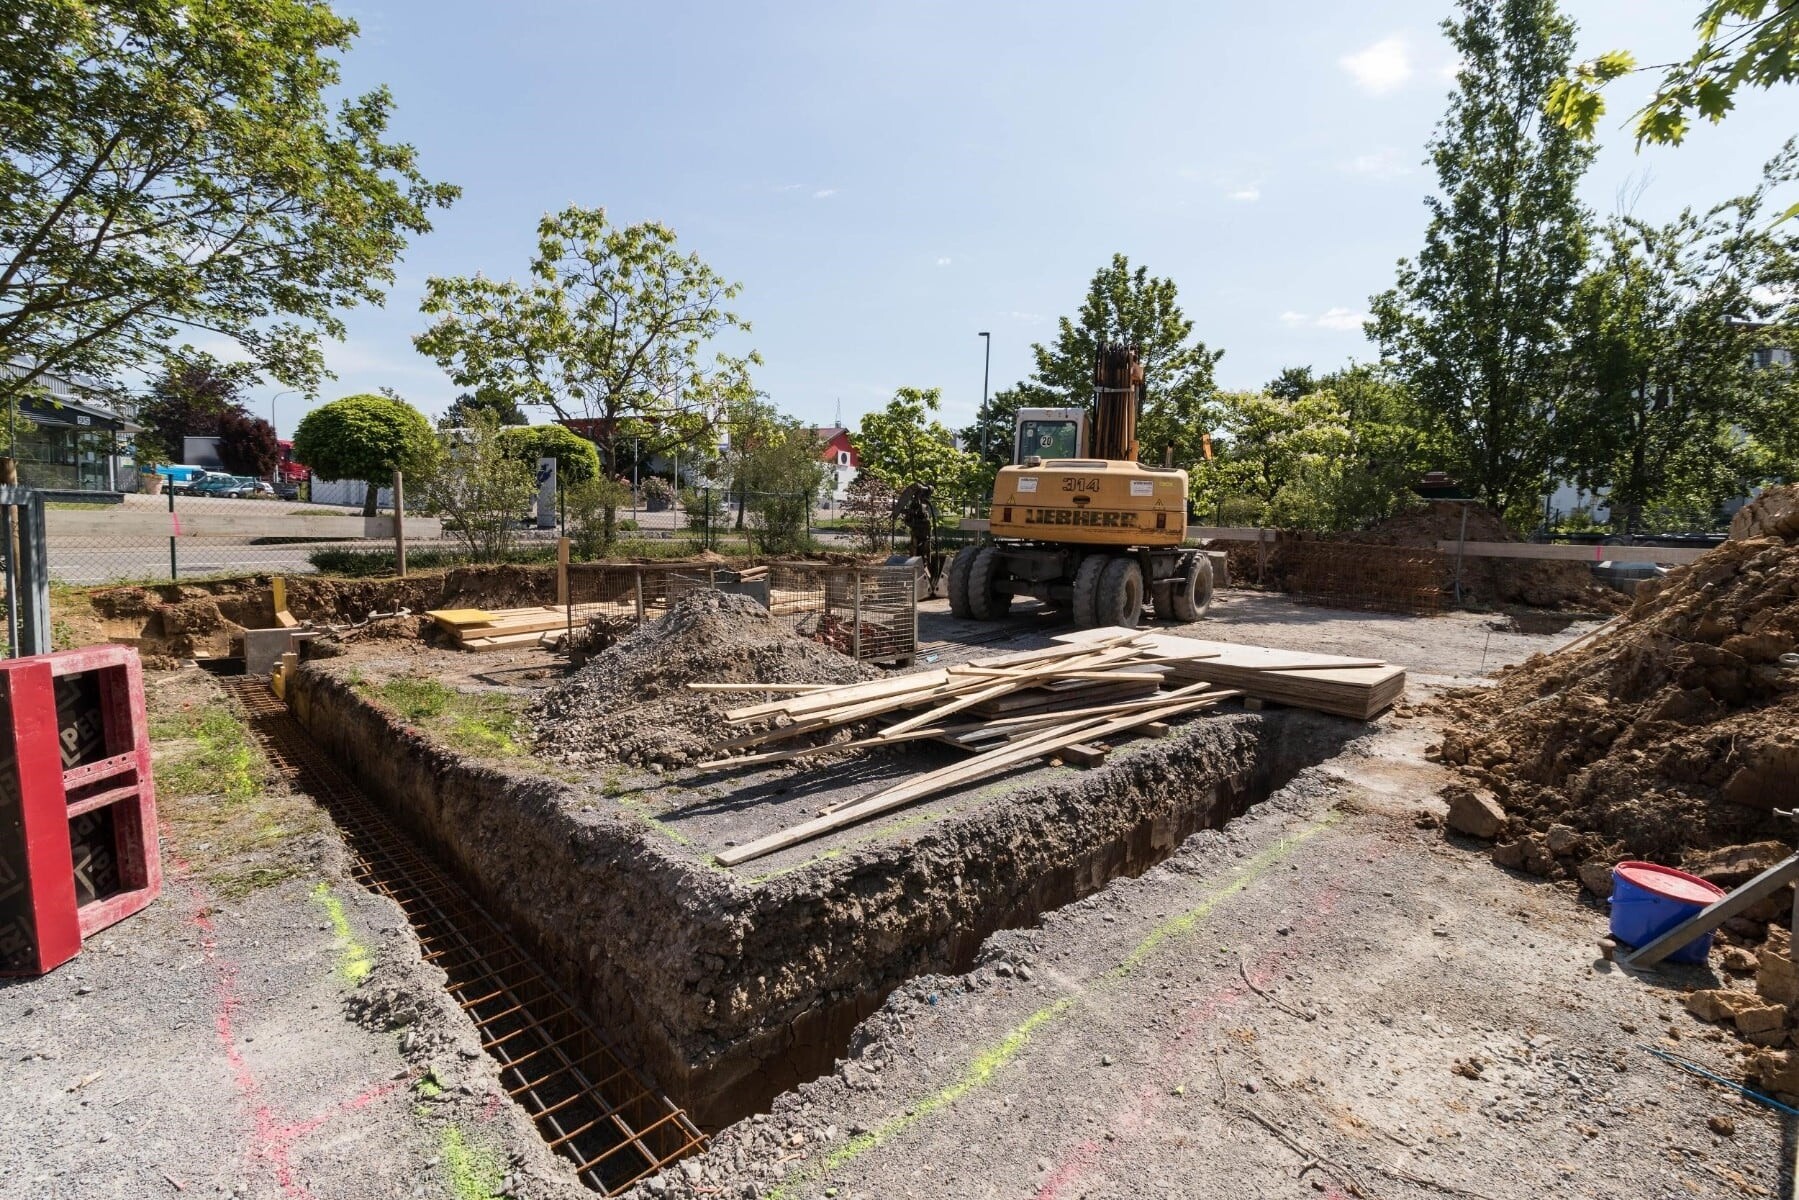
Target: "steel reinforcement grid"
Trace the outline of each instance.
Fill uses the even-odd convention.
[[[685,1113],[620,1059],[603,1036],[488,913],[426,856],[318,749],[261,678],[225,676],[220,681],[243,708],[253,735],[277,768],[333,815],[353,856],[352,876],[362,885],[395,901],[415,928],[425,959],[446,972],[448,992],[478,1028],[484,1049],[499,1063],[507,1094],[525,1109],[550,1148],[571,1161],[584,1184],[613,1195],[704,1145],[704,1138]]]

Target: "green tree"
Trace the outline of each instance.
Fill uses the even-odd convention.
[[[137,408],[136,420],[146,428],[137,440],[159,451],[166,462],[182,463],[185,436],[217,436],[221,417],[231,410],[242,411],[242,389],[255,381],[255,370],[246,364],[225,364],[211,355],[185,348],[166,357],[161,374],[152,382]]]
[[[884,409],[865,415],[860,432],[851,435],[864,471],[878,478],[897,493],[913,483],[928,484],[936,490],[940,508],[949,500],[961,500],[977,465],[975,456],[958,449],[951,431],[934,417],[940,408],[940,389],[900,388]]]
[[[1098,348],[1110,340],[1136,346],[1144,369],[1143,408],[1137,431],[1141,458],[1158,464],[1171,455],[1176,465],[1187,466],[1202,458],[1201,436],[1212,427],[1213,370],[1221,355],[1192,338],[1193,324],[1178,305],[1178,290],[1171,279],[1151,277],[1143,266],[1132,268],[1126,255],[1114,254],[1109,264],[1095,273],[1077,318],[1061,318],[1054,344],[1032,346],[1036,367],[1033,382],[1057,406],[1091,408],[1094,366]]]
[[[977,457],[976,471],[970,482],[971,491],[990,498],[997,470],[1013,461],[1017,414],[1021,408],[1067,406],[1064,396],[1027,380],[991,394],[985,415],[977,413],[974,423],[960,430],[961,445]]]
[[[600,474],[600,462],[594,443],[559,424],[509,426],[498,433],[498,443],[504,451],[534,470],[540,459],[547,457],[556,459],[559,484],[565,487],[585,483]]]
[[[1601,90],[1607,83],[1637,71],[1660,71],[1662,76],[1653,95],[1632,117],[1637,143],[1676,145],[1682,141],[1696,115],[1716,124],[1734,107],[1736,93],[1745,86],[1766,89],[1799,79],[1799,5],[1790,0],[1707,0],[1695,24],[1699,43],[1688,59],[1640,68],[1630,52],[1613,50],[1579,66],[1552,85],[1548,100],[1550,112],[1575,134],[1590,140],[1606,108]],[[1784,216],[1799,214],[1797,204]]]
[[[707,343],[726,330],[748,331],[749,325],[726,306],[740,291],[693,254],[681,254],[673,230],[652,221],[619,228],[608,224],[604,210],[573,206],[542,219],[528,283],[477,276],[429,279],[421,310],[439,319],[414,341],[419,350],[438,362],[459,386],[491,389],[552,411],[558,419],[585,418],[603,463],[613,468],[621,435],[628,445],[633,420],[656,430],[684,419],[711,420],[734,398],[752,394],[748,371],[760,357],[704,353]],[[616,509],[608,507],[605,516],[609,543]]]
[[[296,428],[294,442],[295,457],[324,480],[361,480],[369,484],[362,514],[374,516],[378,489],[390,485],[393,471],[424,474],[434,463],[437,445],[426,417],[404,402],[377,394],[354,394],[310,410]]]
[[[206,330],[242,345],[256,368],[292,386],[313,390],[323,371],[317,337],[344,333],[339,309],[381,300],[408,236],[429,231],[428,210],[451,203],[458,189],[424,179],[411,146],[385,141],[393,100],[384,88],[329,104],[340,83],[339,59],[355,39],[356,25],[315,0],[0,1],[0,245],[0,359],[24,368],[0,381],[8,405],[46,373],[106,375],[149,358],[184,330]]]
[[[740,466],[744,484],[750,495],[748,529],[753,550],[766,554],[792,553],[806,548],[810,515],[829,471],[820,456],[821,443],[811,426],[790,418],[782,418],[748,447]]]
[[[1264,392],[1279,399],[1291,401],[1319,390],[1319,385],[1311,366],[1286,367],[1264,387]]]
[[[1226,392],[1218,395],[1222,452],[1212,462],[1202,462],[1193,472],[1192,482],[1199,511],[1217,507],[1220,500],[1232,495],[1253,497],[1259,505],[1258,523],[1276,519],[1281,499],[1294,503],[1286,494],[1300,481],[1306,471],[1343,454],[1351,442],[1348,420],[1332,394],[1321,391],[1289,401],[1263,392]]]
[[[1794,178],[1798,155],[1790,142],[1754,191],[1699,214],[1689,209],[1664,226],[1622,217],[1605,229],[1604,252],[1579,287],[1574,313],[1574,355],[1582,384],[1567,408],[1573,466],[1584,482],[1608,488],[1613,522],[1627,533],[1642,532],[1645,512],[1657,506],[1710,511],[1754,482],[1755,456],[1737,430],[1762,430],[1785,414],[1784,396],[1796,385],[1792,370],[1759,370],[1753,355],[1773,342],[1788,339],[1799,310],[1799,235],[1779,236],[1764,214],[1770,196]]]
[[[1548,89],[1567,69],[1574,28],[1551,0],[1463,0],[1461,18],[1444,23],[1449,39],[1462,58],[1457,90],[1430,145],[1440,192],[1426,201],[1431,217],[1418,259],[1400,261],[1396,287],[1374,298],[1370,331],[1419,405],[1453,438],[1454,466],[1472,492],[1497,511],[1534,504],[1556,455],[1556,413],[1569,387],[1565,335],[1571,295],[1585,259],[1588,219],[1575,194],[1593,151],[1543,110]]]
[[[745,528],[749,505],[749,492],[758,486],[752,482],[752,460],[764,444],[781,436],[785,421],[774,406],[756,396],[736,398],[729,404],[723,420],[728,436],[726,448],[717,466],[720,477],[734,498],[736,507],[735,526],[740,530]]]
[[[488,389],[478,392],[464,392],[455,398],[438,420],[439,429],[465,428],[472,425],[478,414],[488,413],[502,426],[521,426],[529,424],[529,419],[513,398]]]
[[[503,431],[493,412],[477,411],[468,425],[438,432],[434,468],[421,478],[419,492],[424,510],[444,518],[445,530],[461,543],[470,558],[477,562],[502,562],[513,541],[520,514],[526,511],[536,490],[535,471],[503,441]]]

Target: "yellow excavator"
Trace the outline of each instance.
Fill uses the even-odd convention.
[[[1160,620],[1197,621],[1211,604],[1213,567],[1205,551],[1184,547],[1189,479],[1185,470],[1139,463],[1136,427],[1142,404],[1143,370],[1135,348],[1107,343],[1095,354],[1092,450],[1088,453],[1086,412],[1081,409],[1021,409],[1016,420],[1013,461],[996,476],[986,542],[960,549],[948,568],[948,593],[953,614],[983,621],[1005,616],[1015,596],[1024,595],[1072,612],[1076,626],[1138,626],[1147,598]]]

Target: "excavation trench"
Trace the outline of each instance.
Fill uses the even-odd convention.
[[[1221,827],[1307,766],[1333,756],[1364,727],[1297,710],[1225,712],[1178,725],[1170,736],[1125,742],[1096,770],[1041,767],[729,871],[712,864],[716,850],[808,816],[834,788],[854,790],[913,769],[930,751],[796,774],[658,778],[640,785],[536,763],[472,758],[435,742],[366,698],[359,669],[327,659],[305,666],[288,684],[291,711],[321,750],[355,776],[363,791],[493,915],[635,1067],[709,1131],[766,1108],[777,1094],[832,1069],[858,1024],[897,986],[924,973],[966,970],[994,931],[1030,925],[1045,913],[1156,865],[1197,830]]]

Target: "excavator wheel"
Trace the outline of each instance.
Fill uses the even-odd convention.
[[[967,603],[971,617],[980,620],[997,620],[1006,616],[1010,608],[1012,598],[1010,592],[1001,592],[995,589],[996,576],[1001,566],[1000,552],[994,546],[979,547],[971,563],[967,578]]]
[[[969,593],[969,578],[974,559],[980,548],[969,544],[957,551],[948,568],[948,595],[951,612],[956,617],[966,619],[973,618]]]
[[[1109,558],[1102,575],[1098,592],[1098,615],[1102,623],[1127,628],[1136,628],[1140,624],[1143,598],[1143,580],[1141,568],[1135,560],[1121,556]]]
[[[1195,622],[1205,615],[1212,600],[1214,588],[1214,577],[1211,559],[1202,551],[1193,551],[1175,580],[1170,592],[1171,606],[1175,619],[1184,622]]]
[[[1099,617],[1098,600],[1101,578],[1110,559],[1105,555],[1093,554],[1081,559],[1074,578],[1072,602],[1074,621],[1077,627],[1088,628],[1103,624]]]

